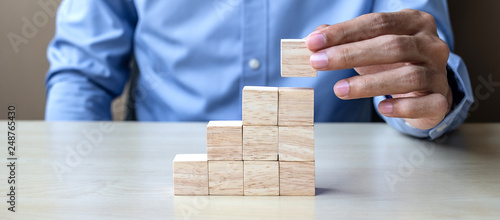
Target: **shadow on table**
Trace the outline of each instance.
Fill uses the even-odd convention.
[[[335,190],[328,188],[316,188],[316,196],[321,195],[328,194],[335,191]]]
[[[468,153],[473,154],[477,156],[484,156],[489,158],[493,157],[498,158],[500,157],[500,150],[497,145],[499,140],[500,142],[499,134],[495,134],[495,130],[491,129],[486,128],[480,129],[475,130],[465,126],[465,127],[451,132],[433,141],[439,147],[444,148],[448,150],[459,151],[464,153]],[[496,140],[492,140],[493,137]]]

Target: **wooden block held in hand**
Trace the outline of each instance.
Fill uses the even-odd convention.
[[[278,126],[308,126],[314,124],[314,90],[310,88],[279,87],[279,117]]]
[[[173,163],[174,195],[208,195],[208,163],[206,154],[179,154],[175,156]]]
[[[315,196],[315,162],[285,162],[279,161],[280,179],[280,195],[287,196]]]
[[[209,161],[209,195],[243,195],[243,161]]]
[[[243,87],[242,102],[242,117],[243,125],[277,125],[277,121],[278,117],[277,115],[278,109],[278,87],[248,86]]]
[[[244,195],[252,195],[256,196],[271,195],[279,195],[279,168],[278,161],[244,161]]]
[[[279,131],[277,126],[243,126],[243,160],[277,160],[278,152],[278,131]]]
[[[317,77],[317,71],[311,66],[310,61],[310,57],[312,53],[306,46],[305,39],[281,39],[281,77]]]
[[[291,126],[289,127],[279,127],[279,161],[315,161],[314,148],[314,126]]]
[[[232,161],[242,160],[242,121],[210,121],[207,126],[207,152],[209,161],[217,160]]]

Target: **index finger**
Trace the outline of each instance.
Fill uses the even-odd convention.
[[[407,9],[398,12],[390,13],[373,13],[360,16],[351,20],[329,26],[313,31],[306,39],[306,44],[311,51],[316,51],[338,45],[360,41],[369,39],[384,35],[413,35],[421,31],[423,27],[426,27],[437,33],[433,16],[427,13],[420,11]]]

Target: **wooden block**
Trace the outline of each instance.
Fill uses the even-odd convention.
[[[233,161],[242,160],[242,121],[210,121],[207,126],[207,153],[209,161],[215,160],[224,161]]]
[[[290,127],[279,127],[279,161],[315,161],[314,148],[314,126],[292,126]]]
[[[280,179],[280,195],[287,196],[315,196],[315,162],[285,162],[279,161]]]
[[[174,195],[208,195],[208,163],[206,154],[179,154],[175,156],[173,163]]]
[[[277,115],[278,109],[278,87],[248,86],[243,87],[242,102],[242,117],[243,125],[277,125],[277,121],[278,117]]]
[[[279,195],[279,168],[278,161],[244,161],[244,195]]]
[[[278,126],[306,126],[314,124],[314,90],[311,88],[303,88],[283,87],[279,87],[279,117]]]
[[[278,160],[278,135],[279,131],[277,126],[243,126],[243,160]]]
[[[304,39],[281,39],[281,77],[317,77],[317,71],[311,66],[310,61],[310,57],[312,53],[307,47]]]
[[[209,195],[243,195],[243,161],[208,161],[209,169]]]

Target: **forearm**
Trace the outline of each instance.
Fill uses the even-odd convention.
[[[47,73],[46,84],[47,91],[46,120],[111,120],[110,106],[113,99],[122,93],[125,84],[129,76],[129,69],[128,64],[131,59],[133,51],[133,34],[137,18],[132,1],[89,1],[67,0],[62,3],[58,11],[55,36],[48,48],[47,57],[50,63],[50,68]]]
[[[88,80],[88,79],[77,73],[59,73],[59,74],[49,79],[47,83],[47,97],[45,119],[49,121],[89,120],[111,120],[112,116],[110,110],[111,103],[113,96],[107,93]]]

